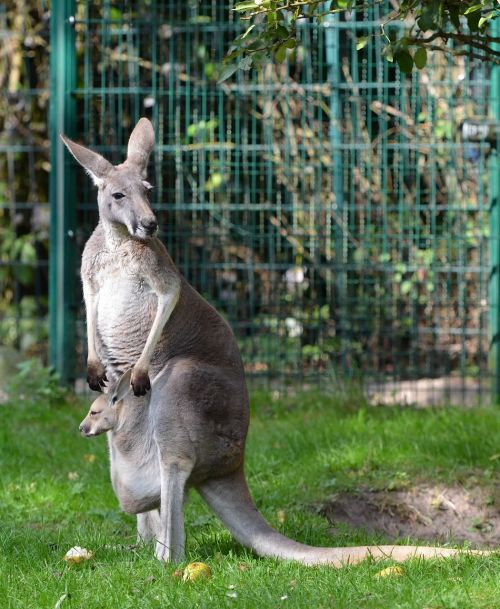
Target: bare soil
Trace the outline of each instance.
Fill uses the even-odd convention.
[[[389,491],[378,491],[364,490],[354,493],[344,493],[333,496],[321,511],[333,528],[342,523],[371,532],[382,533],[393,541],[409,536],[418,539],[444,543],[469,541],[473,547],[498,547],[500,540],[500,493],[498,489],[480,489],[468,490],[460,486],[429,485],[421,484],[409,490]]]

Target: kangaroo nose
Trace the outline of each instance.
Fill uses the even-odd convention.
[[[147,218],[142,220],[141,219],[141,224],[144,229],[149,233],[151,234],[157,230],[158,224],[155,218]]]
[[[87,433],[88,430],[86,426],[82,424],[82,425],[79,426],[79,429],[80,433],[84,434]]]

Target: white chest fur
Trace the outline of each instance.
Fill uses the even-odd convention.
[[[126,365],[134,365],[142,351],[156,314],[158,299],[150,284],[138,257],[138,252],[132,247],[123,246],[112,252],[104,249],[87,258],[82,268],[82,276],[84,283],[88,284],[96,302],[95,315],[96,349],[100,360],[107,369],[116,365],[122,368]]]
[[[110,463],[112,484],[121,506],[126,511],[130,513],[137,513],[151,509],[159,503],[161,487],[158,452],[155,442],[142,446],[136,446],[133,450],[125,452],[118,448],[113,432],[108,432],[108,441],[110,457]]]

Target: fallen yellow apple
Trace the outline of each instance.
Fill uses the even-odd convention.
[[[404,570],[402,567],[398,566],[390,566],[376,573],[375,577],[383,577],[396,576],[400,576],[404,574]]]
[[[183,575],[183,581],[195,581],[201,579],[209,579],[212,574],[210,567],[204,563],[198,562],[194,562],[187,565],[184,570]]]
[[[89,560],[93,557],[93,552],[86,549],[78,546],[74,546],[65,554],[64,559],[68,564],[78,564],[84,561]]]

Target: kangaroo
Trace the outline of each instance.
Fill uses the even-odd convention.
[[[279,534],[261,517],[252,500],[244,477],[244,452],[249,420],[249,405],[243,366],[234,335],[226,322],[182,277],[156,234],[158,226],[146,194],[152,189],[146,178],[147,163],[154,144],[154,130],[148,119],[141,118],[131,133],[125,162],[115,167],[100,155],[62,136],[65,145],[98,187],[99,224],[84,247],[81,272],[87,319],[88,347],[88,381],[91,388],[101,392],[109,378],[112,390],[98,397],[80,428],[83,434],[90,436],[108,431],[112,481],[122,509],[138,516],[138,534],[145,539],[155,538],[157,559],[180,561],[185,549],[182,505],[185,489],[194,486],[236,539],[259,555],[296,560],[306,564],[330,564],[337,567],[369,557],[401,560],[416,556],[426,558],[456,555],[457,550],[408,546],[370,546],[339,548],[317,548],[301,544]]]

